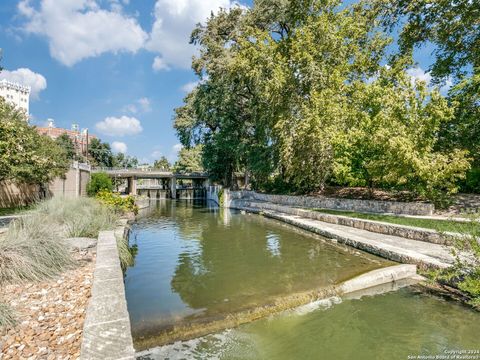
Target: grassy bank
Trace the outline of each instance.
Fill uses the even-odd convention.
[[[480,232],[480,222],[462,222],[450,220],[442,220],[428,219],[405,217],[392,215],[376,214],[363,213],[348,211],[342,211],[326,209],[311,209],[315,211],[327,214],[338,215],[361,219],[384,222],[401,225],[410,226],[435,230],[439,232],[452,232],[470,234],[475,234]]]

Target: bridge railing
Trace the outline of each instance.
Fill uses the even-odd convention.
[[[170,170],[159,168],[132,168],[110,167],[94,167],[91,171],[96,172],[119,173],[125,174],[126,173],[146,173],[144,174],[153,173],[166,173],[171,174],[179,178],[192,176],[193,177],[207,177],[209,174],[202,172],[174,172]]]
[[[162,168],[134,168],[114,167],[93,167],[92,170],[98,172],[104,171],[105,172],[156,172],[171,172],[171,170]]]

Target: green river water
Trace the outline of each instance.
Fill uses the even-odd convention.
[[[125,281],[126,294],[135,345],[139,359],[406,359],[410,356],[425,355],[442,355],[453,350],[480,350],[480,314],[460,305],[425,294],[416,287],[407,287],[394,292],[354,299],[332,298],[293,310],[277,312],[307,302],[314,292],[374,269],[389,265],[393,263],[348,247],[337,245],[311,234],[263,217],[186,202],[166,200],[152,203],[143,213],[132,228],[130,243],[139,246],[135,264],[127,270]]]

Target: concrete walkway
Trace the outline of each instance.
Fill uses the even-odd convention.
[[[304,218],[300,216],[286,214],[278,211],[263,209],[260,207],[246,207],[232,203],[231,207],[255,213],[260,213],[267,217],[279,220],[313,232],[336,241],[383,257],[391,260],[403,263],[415,264],[424,269],[433,268],[443,268],[448,267],[453,264],[454,258],[445,246],[390,235],[386,235],[346,226],[328,223],[317,220]]]

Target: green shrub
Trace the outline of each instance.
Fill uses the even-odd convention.
[[[462,191],[470,193],[480,193],[480,167],[473,167],[472,169],[467,172],[465,181],[462,185]]]
[[[111,179],[107,174],[103,172],[98,172],[100,173],[93,173],[90,180],[87,185],[87,192],[89,196],[95,196],[98,192],[103,191],[110,191],[110,193],[113,189],[113,184]]]
[[[97,193],[96,198],[102,203],[108,206],[113,209],[117,212],[123,213],[128,212],[132,212],[136,214],[138,213],[138,208],[135,202],[135,198],[130,195],[124,196],[120,196],[119,194],[108,191],[101,191]]]
[[[457,238],[454,243],[453,254],[456,260],[454,265],[449,268],[440,270],[430,274],[436,280],[454,287],[460,290],[470,298],[469,303],[480,309],[480,231],[477,231],[472,234]],[[471,219],[474,221],[479,219],[479,217]],[[469,254],[466,258],[465,254]]]

